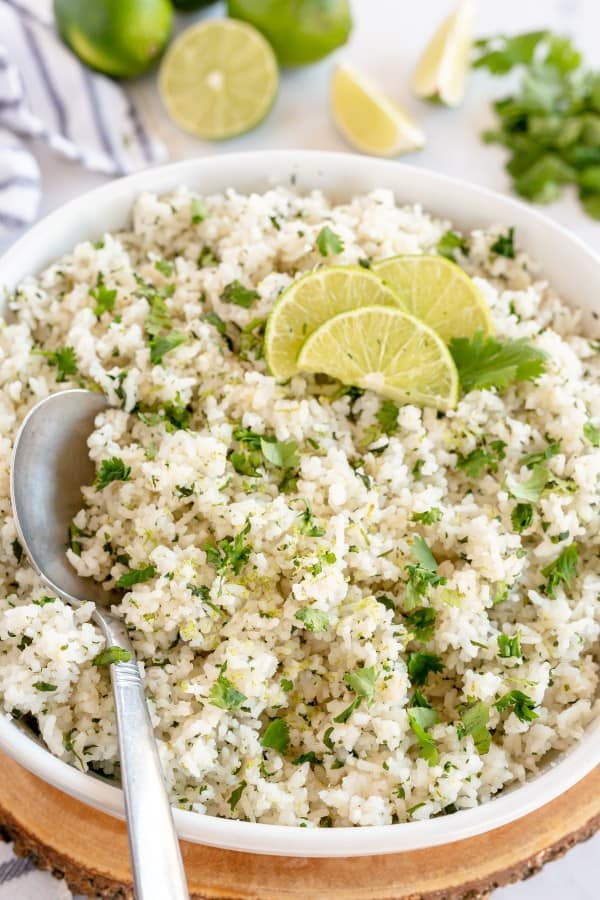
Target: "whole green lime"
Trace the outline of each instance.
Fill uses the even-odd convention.
[[[170,0],[54,0],[54,12],[59,32],[64,40],[84,63],[108,75],[116,77],[134,77],[146,71],[163,50],[171,34],[173,12]]]
[[[213,4],[216,0],[172,0],[175,7],[184,11],[189,11],[201,9]]]
[[[321,59],[346,42],[352,29],[352,21],[349,0],[228,0],[228,12],[230,16],[244,20],[260,30],[273,47],[281,65],[299,65],[314,62]]]

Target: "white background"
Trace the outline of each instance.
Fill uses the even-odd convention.
[[[427,132],[427,149],[406,159],[410,163],[445,172],[503,191],[509,191],[509,181],[503,169],[504,152],[499,148],[482,145],[478,135],[494,121],[489,108],[490,98],[504,94],[512,83],[476,71],[472,76],[465,104],[458,111],[426,106],[411,96],[410,81],[415,62],[433,28],[453,6],[453,0],[353,0],[355,27],[350,43],[338,53],[371,75],[398,101],[414,114]],[[328,85],[333,59],[283,74],[279,96],[269,119],[251,134],[221,145],[208,145],[182,135],[168,121],[162,111],[152,76],[132,84],[130,89],[153,131],[165,141],[172,159],[232,151],[290,147],[341,150],[347,149],[331,122],[328,103]],[[572,35],[592,67],[600,69],[600,0],[479,0],[476,35],[550,28]],[[548,866],[532,880],[495,892],[494,900],[586,900],[598,897],[600,836],[570,852],[567,857]],[[75,195],[104,182],[106,178],[81,171],[76,165],[58,159],[36,146],[44,177],[43,213]],[[584,216],[572,194],[546,209],[549,215],[578,233],[600,252],[600,224]],[[180,17],[178,28],[190,22],[190,17]],[[0,242],[0,250],[11,242],[7,240]],[[210,14],[220,14],[220,5]]]

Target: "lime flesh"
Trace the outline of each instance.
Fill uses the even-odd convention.
[[[342,135],[358,150],[372,155],[390,157],[420,149],[425,145],[425,135],[408,114],[378,88],[376,84],[349,65],[343,64],[335,69],[331,84],[331,104],[335,122]]]
[[[398,256],[380,261],[373,266],[373,271],[398,294],[408,311],[431,327],[448,343],[453,337],[470,337],[478,330],[487,335],[493,333],[493,325],[486,301],[470,278],[460,267],[441,256],[419,255],[413,256]]]
[[[445,410],[455,407],[458,395],[458,374],[453,360],[446,346],[436,333],[414,317],[397,308],[385,307],[365,307],[339,314],[323,324],[306,340],[298,358],[298,365],[302,371],[325,374],[344,383],[372,390],[401,404],[410,403]]]
[[[414,89],[417,96],[442,103],[448,106],[458,106],[464,98],[467,75],[469,70],[472,39],[472,31],[475,8],[473,0],[461,0],[455,11],[444,21],[427,46],[415,70]]]
[[[173,14],[170,0],[54,0],[55,19],[62,38],[85,64],[113,77],[133,77],[141,74],[149,68],[165,47],[171,32]]]
[[[369,271],[356,267],[331,266],[319,269],[295,281],[282,294],[271,311],[265,333],[265,353],[267,362],[273,375],[280,380],[287,380],[299,371],[296,361],[302,345],[313,332],[328,319],[342,312],[368,305],[403,306],[396,293]]]
[[[276,60],[272,49],[259,32],[247,24],[230,19],[216,19],[202,22],[187,29],[176,39],[167,52],[161,66],[159,80],[159,90],[167,111],[174,122],[183,129],[200,138],[210,140],[221,140],[247,132],[259,124],[271,108],[278,89],[278,73]]]

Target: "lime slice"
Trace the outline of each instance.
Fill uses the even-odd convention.
[[[306,340],[298,358],[298,365],[302,371],[327,374],[345,383],[372,390],[397,402],[428,406],[443,410],[451,409],[456,405],[458,394],[458,374],[453,360],[447,348],[436,333],[416,318],[396,308],[386,307],[365,307],[337,315],[322,325]]]
[[[398,294],[407,310],[437,332],[447,343],[454,337],[469,337],[479,330],[485,335],[493,333],[494,329],[487,303],[473,282],[460,267],[443,257],[428,255],[390,257],[374,264],[373,271]]]
[[[270,46],[256,29],[244,23],[228,19],[219,19],[202,22],[186,30],[176,39],[167,52],[160,69],[159,88],[163,102],[171,118],[183,129],[202,139],[217,140],[228,138],[248,131],[257,125],[266,115],[273,103],[278,88],[278,70],[274,54]]]
[[[421,149],[425,143],[424,133],[408,115],[372,82],[350,66],[344,64],[337,67],[332,75],[331,100],[334,119],[338,128],[348,141],[360,151],[377,156],[392,156]]]
[[[227,0],[228,15],[250,23],[263,34],[272,46],[281,64],[287,66],[301,65],[314,62],[321,59],[346,42],[352,29],[352,19],[349,0],[276,0]]]
[[[286,380],[299,371],[296,361],[300,350],[307,337],[328,319],[342,312],[363,306],[384,305],[402,307],[402,303],[393,291],[369,271],[356,267],[331,266],[321,268],[293,282],[281,295],[274,306],[268,320],[265,335],[265,354],[268,365],[273,375],[280,380]]]
[[[170,36],[173,16],[172,6],[168,0],[107,0],[54,0],[54,14],[61,37],[84,63],[113,77],[135,77],[146,71],[161,53]]]
[[[414,77],[414,90],[418,97],[443,103],[448,106],[457,106],[462,102],[465,93],[466,79],[470,64],[470,55],[474,14],[474,0],[463,0],[456,9],[441,25],[426,48],[417,66]]]

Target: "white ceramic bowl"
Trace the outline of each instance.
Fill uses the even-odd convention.
[[[26,275],[37,272],[85,238],[98,239],[106,232],[122,228],[140,191],[166,192],[182,184],[206,194],[232,187],[242,191],[263,190],[274,184],[294,184],[301,191],[319,188],[338,201],[355,194],[381,187],[392,189],[400,203],[416,203],[466,229],[499,223],[516,227],[518,243],[543,264],[545,274],[567,301],[584,309],[592,332],[597,329],[600,310],[600,258],[578,239],[532,209],[507,197],[427,171],[396,163],[343,154],[289,151],[232,155],[186,161],[154,169],[110,183],[67,204],[31,229],[0,261],[0,284],[11,289]],[[174,810],[175,821],[180,836],[188,840],[235,850],[293,856],[357,856],[412,850],[462,839],[491,830],[528,813],[563,793],[600,763],[600,722],[598,718],[573,750],[532,780],[475,809],[427,821],[359,828],[310,829],[233,821]],[[54,756],[7,718],[0,714],[0,746],[17,761],[49,783],[88,804],[116,816],[123,816],[122,791],[95,776],[85,775]]]

